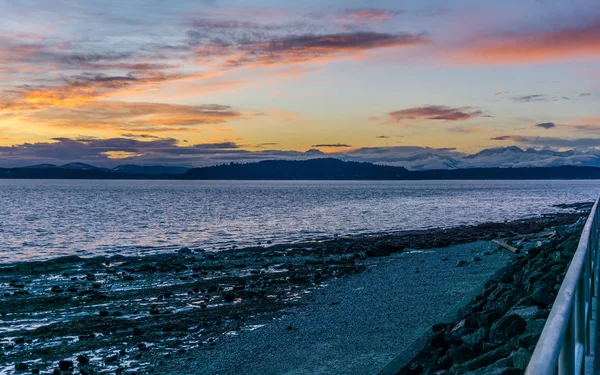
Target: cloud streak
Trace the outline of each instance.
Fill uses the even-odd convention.
[[[532,146],[545,147],[568,148],[583,148],[600,147],[600,138],[592,138],[588,137],[580,138],[546,137],[536,136],[505,135],[504,135],[491,138],[491,140],[504,141],[509,140],[519,144],[523,144]]]
[[[427,106],[408,108],[387,113],[388,118],[387,123],[399,123],[407,121],[420,120],[455,121],[462,121],[478,117],[486,116],[484,111],[474,109],[470,107],[452,107],[440,105],[425,105]]]
[[[553,27],[540,30],[515,31],[501,32],[497,34],[474,38],[460,49],[454,58],[458,63],[493,65],[543,63],[559,61],[584,61],[597,59],[600,54],[600,17],[588,22],[560,28]]]
[[[351,145],[340,143],[333,143],[331,144],[316,144],[311,146],[311,147],[320,148],[347,148],[352,147]]]
[[[552,122],[546,122],[542,123],[539,123],[534,126],[539,127],[545,129],[550,129],[556,127],[556,124]]]
[[[373,20],[382,21],[389,20],[403,13],[397,10],[393,10],[373,8],[363,8],[361,9],[346,9],[338,13],[338,17],[345,19],[364,20]]]

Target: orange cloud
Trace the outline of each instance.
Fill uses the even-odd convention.
[[[557,61],[573,61],[596,59],[600,56],[600,20],[588,25],[578,26],[543,32],[523,33],[506,33],[496,37],[482,38],[476,38],[467,44],[451,57],[453,61],[460,64],[479,64],[488,65],[511,64],[543,63]]]
[[[177,105],[157,103],[140,103],[105,101],[91,101],[76,107],[55,106],[21,115],[20,119],[25,121],[39,123],[56,128],[72,128],[102,130],[107,131],[111,130],[126,131],[136,133],[187,132],[195,132],[197,127],[205,125],[223,124],[235,119],[243,118],[242,114],[228,106],[215,104],[203,105]]]
[[[366,20],[374,20],[383,21],[391,19],[397,16],[402,13],[400,11],[383,9],[369,8],[371,9],[348,9],[343,11],[338,14],[338,17],[345,19]]]

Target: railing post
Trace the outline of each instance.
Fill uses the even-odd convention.
[[[569,317],[562,348],[560,352],[559,360],[558,365],[558,375],[575,375],[575,369],[574,365],[575,361],[575,314],[571,314],[570,319]]]

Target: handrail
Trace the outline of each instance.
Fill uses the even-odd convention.
[[[525,375],[550,375],[555,373],[558,367],[558,375],[581,375],[594,370],[586,367],[594,364],[596,332],[599,271],[598,231],[599,225],[599,198],[595,203],[586,222],[576,251],[561,286],[525,373]]]

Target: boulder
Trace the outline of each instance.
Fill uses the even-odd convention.
[[[456,364],[460,364],[472,359],[477,356],[476,355],[475,351],[467,346],[462,346],[462,345],[457,347],[453,347],[448,354],[452,360],[452,362]]]
[[[481,327],[481,328],[474,332],[470,334],[463,336],[462,339],[463,343],[472,347],[476,346],[483,343],[487,338],[489,333],[489,329],[486,327]]]
[[[28,369],[28,365],[24,363],[20,362],[22,363],[19,363],[15,364],[15,371],[24,371]]]
[[[60,360],[59,363],[59,367],[61,371],[67,371],[72,368],[73,368],[73,361],[67,360]]]
[[[192,250],[187,247],[183,247],[177,251],[179,252],[177,253],[182,254],[192,254],[193,252]]]
[[[390,254],[390,252],[384,249],[377,247],[372,247],[366,250],[366,255],[369,257],[380,257],[389,256]]]
[[[88,357],[84,355],[78,355],[77,358],[78,363],[81,365],[85,365],[89,364],[90,361]]]
[[[521,370],[525,370],[530,360],[533,353],[533,351],[524,348],[520,348],[515,352],[511,356],[513,364],[513,367],[517,368]]]
[[[508,314],[496,321],[492,326],[490,332],[490,337],[491,341],[498,343],[505,342],[516,336],[520,335],[526,331],[527,323],[522,317],[516,314]]]
[[[537,286],[533,292],[532,297],[535,302],[540,304],[544,306],[548,306],[554,302],[556,294],[553,290],[548,287],[544,286]]]

